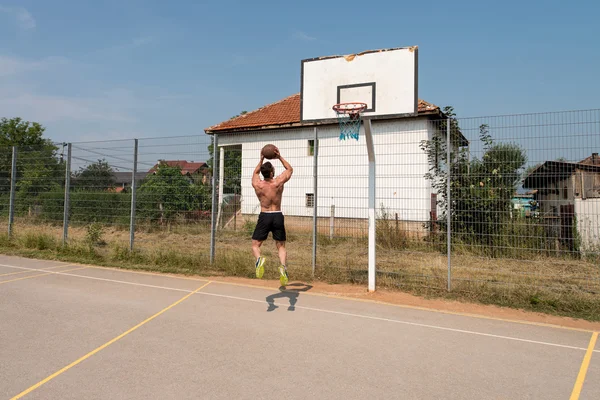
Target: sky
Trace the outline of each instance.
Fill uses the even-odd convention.
[[[570,5],[565,1],[443,2],[354,1],[332,2],[308,0],[286,3],[282,1],[238,1],[76,0],[0,0],[0,117],[19,117],[45,125],[47,136],[57,141],[87,141],[108,139],[204,135],[204,129],[246,110],[250,111],[300,91],[300,64],[302,59],[392,47],[419,46],[419,97],[440,106],[452,105],[460,117],[600,108],[599,49],[600,25],[596,19],[600,12],[600,1],[579,1]]]

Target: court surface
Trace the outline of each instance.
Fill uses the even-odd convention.
[[[326,399],[600,399],[600,343],[593,332],[456,315],[310,294],[310,287],[293,281],[286,292],[192,278],[174,277],[53,262],[0,256],[0,397],[36,399],[301,399],[313,398]]]

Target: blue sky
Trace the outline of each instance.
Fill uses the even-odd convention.
[[[600,26],[596,19],[600,11],[600,3],[590,1],[569,5],[565,1],[443,2],[351,1],[329,2],[307,0],[286,4],[282,1],[143,1],[139,0],[67,1],[32,1],[0,0],[0,116],[17,116],[46,125],[48,136],[58,141],[73,141],[203,134],[203,129],[245,110],[251,110],[300,91],[300,59],[329,55],[354,53],[369,49],[419,45],[419,97],[439,105],[453,105],[460,116],[472,116],[600,108],[599,49]]]

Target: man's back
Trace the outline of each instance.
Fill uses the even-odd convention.
[[[261,211],[281,211],[281,202],[284,184],[280,179],[276,178],[277,179],[263,180],[254,185],[255,192],[259,200],[261,207]]]

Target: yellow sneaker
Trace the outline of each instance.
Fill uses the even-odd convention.
[[[289,278],[288,277],[287,271],[285,266],[281,265],[279,268],[280,276],[280,282],[282,286],[286,286],[288,282]]]
[[[264,257],[259,257],[256,262],[255,266],[256,276],[259,280],[260,279],[263,277],[264,271],[264,266],[266,261]]]

